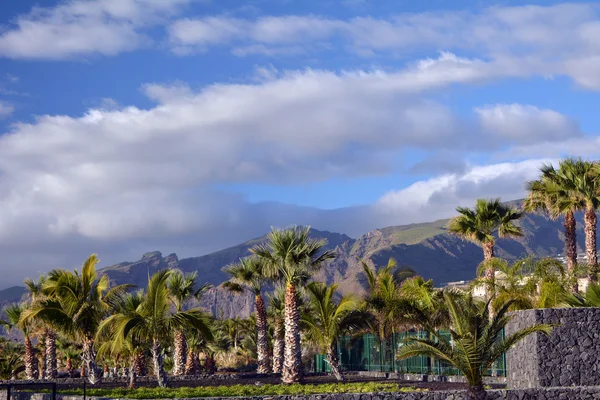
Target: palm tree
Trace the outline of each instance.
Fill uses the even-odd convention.
[[[569,188],[579,200],[580,204],[580,209],[584,211],[584,225],[587,262],[589,270],[588,273],[590,281],[594,282],[598,282],[598,268],[596,238],[596,230],[597,220],[596,211],[600,205],[600,164],[579,159],[571,159],[567,161],[571,167],[564,175],[569,184]]]
[[[208,338],[212,337],[207,315],[198,308],[193,308],[188,310],[171,312],[170,303],[170,293],[168,289],[168,279],[173,272],[169,270],[162,270],[153,275],[149,282],[146,294],[134,311],[117,311],[103,321],[98,332],[105,335],[105,330],[114,332],[112,339],[112,350],[117,351],[125,347],[128,339],[139,343],[151,343],[151,351],[153,359],[153,369],[160,387],[168,387],[168,381],[164,366],[162,343],[169,339],[173,331],[189,329],[196,329]]]
[[[118,333],[113,329],[117,328],[116,324],[107,324],[103,323],[99,330],[96,339],[103,342],[99,352],[108,357],[112,356],[117,359],[123,357],[130,360],[129,377],[129,387],[133,389],[136,385],[136,377],[145,375],[145,368],[144,349],[149,347],[149,343],[140,337],[128,336],[125,341],[116,345],[113,341]],[[142,289],[135,292],[123,294],[113,307],[112,314],[126,315],[134,317],[138,310],[144,300],[144,294]]]
[[[340,370],[339,360],[336,347],[338,338],[349,331],[363,328],[366,324],[365,313],[357,311],[360,301],[352,295],[345,295],[336,302],[337,283],[330,286],[320,282],[312,282],[307,285],[308,301],[307,310],[300,319],[306,331],[307,338],[322,351],[327,353],[328,360],[332,371],[337,380],[343,382],[344,378]]]
[[[413,270],[396,270],[397,264],[395,259],[390,258],[386,266],[379,269],[375,272],[364,260],[360,259],[367,285],[367,290],[363,298],[363,308],[368,316],[366,320],[369,330],[376,335],[380,343],[384,342],[394,336],[398,329],[406,328],[410,320],[406,318],[410,307],[410,302],[401,296],[400,287],[403,281],[415,275]],[[395,358],[395,353],[391,353],[394,360],[394,368],[396,371],[397,365]]]
[[[400,288],[403,281],[413,276],[413,272],[409,270],[404,270],[396,271],[397,264],[395,259],[390,258],[386,266],[379,269],[375,272],[364,260],[360,260],[367,283],[368,287],[363,299],[368,311],[370,315],[369,323],[374,334],[382,341],[387,339],[396,332],[394,331],[405,322],[402,318],[407,303],[401,295]]]
[[[199,373],[201,369],[199,354],[203,349],[206,349],[209,343],[205,336],[199,334],[193,330],[188,338],[188,354],[187,352],[185,371],[184,370],[185,375],[194,375]]]
[[[196,289],[197,272],[185,274],[179,270],[175,270],[169,277],[167,284],[171,299],[177,312],[183,311],[185,303],[193,297],[198,297],[211,285],[204,285]],[[174,332],[174,343],[173,360],[174,364],[173,375],[183,375],[185,371],[186,358],[187,354],[187,343],[184,331],[180,329]]]
[[[22,358],[23,349],[20,343],[2,338],[0,336],[0,379],[6,379],[17,380],[19,374],[24,368]]]
[[[588,284],[588,286],[584,295],[578,293],[574,293],[566,294],[563,299],[563,304],[570,307],[600,307],[600,284],[593,282]]]
[[[229,281],[225,282],[223,286],[230,290],[239,293],[247,290],[252,292],[255,298],[257,341],[258,365],[258,373],[269,373],[271,370],[271,361],[269,355],[269,346],[267,324],[267,318],[265,304],[262,297],[261,292],[262,287],[267,280],[264,269],[264,261],[257,257],[248,257],[240,259],[238,263],[229,266],[223,269],[231,276]]]
[[[71,378],[73,377],[76,363],[80,360],[81,353],[79,349],[72,347],[68,347],[63,350],[63,354],[65,358],[65,370]]]
[[[484,302],[475,300],[470,296],[462,300],[444,292],[444,300],[450,316],[450,328],[451,339],[449,340],[433,328],[428,329],[436,338],[426,339],[410,338],[407,343],[398,352],[398,357],[402,359],[420,355],[430,356],[449,363],[459,370],[465,377],[469,386],[468,393],[471,399],[485,399],[486,395],[483,385],[483,373],[504,353],[525,337],[536,332],[549,334],[551,330],[551,325],[539,324],[528,327],[518,331],[504,339],[502,335],[503,330],[512,317],[507,313],[512,304],[511,300],[502,305],[493,317],[489,314],[488,305]]]
[[[46,379],[55,377],[57,361],[56,359],[55,332],[47,323],[39,319],[37,320],[33,319],[27,322],[27,323],[34,332],[34,336],[38,336],[38,346],[41,346],[43,350],[41,364],[41,371],[36,367],[39,378]],[[37,307],[41,301],[47,298],[43,290],[47,277],[44,275],[40,275],[37,281],[29,278],[25,279],[24,283],[28,292],[29,301],[30,303],[29,308]]]
[[[312,275],[320,270],[325,261],[335,258],[334,252],[323,250],[327,243],[326,239],[316,239],[309,237],[310,228],[296,228],[282,230],[272,229],[267,238],[267,243],[255,246],[250,251],[264,261],[268,276],[279,279],[285,283],[285,349],[284,366],[282,374],[282,381],[287,384],[298,382],[302,379],[302,359],[299,323],[300,314],[297,290],[297,285],[308,280]]]
[[[25,304],[14,304],[9,306],[5,310],[6,316],[8,321],[7,322],[9,329],[19,328],[24,335],[24,352],[25,350],[24,358],[26,380],[37,379],[38,373],[37,362],[30,336],[30,330],[29,323],[22,321],[22,315],[28,306]]]
[[[471,282],[471,289],[481,286],[493,286],[492,290],[495,294],[491,303],[493,311],[496,310],[502,305],[509,301],[512,301],[510,311],[529,309],[534,308],[537,285],[531,274],[534,271],[530,268],[530,265],[522,260],[518,260],[511,265],[507,261],[497,258],[492,259],[481,263],[478,269],[478,277]],[[491,267],[500,274],[500,279],[495,279],[489,283],[484,273]]]
[[[515,225],[515,221],[522,217],[522,213],[513,208],[503,205],[499,199],[485,200],[487,199],[478,199],[474,209],[470,209],[465,207],[457,207],[457,210],[460,215],[451,219],[447,227],[448,231],[481,245],[483,249],[484,257],[484,262],[494,257],[495,234],[502,238],[507,237],[515,237],[522,236],[522,230],[519,226]],[[487,268],[486,273],[487,279],[492,281],[494,277],[494,272],[493,268]]]
[[[285,290],[279,288],[271,295],[269,295],[269,305],[268,314],[273,323],[273,346],[272,369],[273,373],[281,373],[283,368],[284,354],[284,330],[285,308]]]
[[[561,160],[557,171],[551,164],[545,164],[540,168],[541,176],[538,180],[527,182],[528,195],[523,206],[524,211],[530,212],[543,211],[553,219],[563,216],[565,233],[565,249],[567,268],[572,277],[571,290],[575,294],[578,290],[577,277],[575,273],[577,262],[577,250],[575,213],[580,207],[580,203],[575,193],[572,189],[571,181],[574,176],[574,163],[573,159]]]
[[[511,264],[501,259],[494,258],[486,263],[494,263],[494,269],[500,273],[499,278],[493,281],[495,295],[492,301],[492,309],[496,310],[508,301],[513,301],[509,311],[521,310],[535,308],[550,308],[559,306],[564,296],[571,288],[571,277],[561,261],[551,258],[537,260],[530,258],[518,260]],[[472,287],[489,284],[484,276],[473,280]],[[481,275],[489,267],[483,262],[478,269]]]
[[[73,272],[60,269],[52,270],[43,284],[42,291],[46,296],[23,313],[23,319],[26,323],[32,319],[40,319],[65,335],[81,343],[83,347],[82,356],[90,382],[94,384],[100,381],[101,376],[96,364],[96,355],[94,347],[94,340],[100,324],[108,314],[111,308],[123,293],[133,285],[120,285],[109,289],[110,283],[106,275],[99,277],[96,271],[96,266],[99,260],[94,253],[84,262],[80,274],[77,270]],[[54,355],[56,351],[53,333],[51,343],[47,340],[50,335],[46,335],[46,346],[53,346]],[[57,368],[55,363],[52,367]]]

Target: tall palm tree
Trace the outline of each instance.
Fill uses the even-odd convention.
[[[331,369],[337,380],[343,381],[344,377],[341,373],[337,351],[337,341],[339,337],[349,331],[363,328],[366,324],[366,319],[364,313],[358,311],[360,300],[352,295],[347,295],[336,300],[337,283],[330,286],[320,282],[312,282],[307,285],[308,303],[307,310],[300,319],[306,331],[307,338],[322,351],[326,352]]]
[[[212,338],[212,332],[209,326],[208,316],[198,308],[194,308],[183,311],[172,311],[170,305],[170,293],[168,289],[168,280],[173,271],[169,270],[161,270],[151,277],[143,301],[137,305],[135,311],[115,312],[103,321],[99,329],[99,334],[104,334],[106,329],[113,332],[112,347],[115,351],[125,347],[127,340],[151,343],[151,351],[153,359],[153,367],[159,386],[164,387],[168,386],[168,381],[164,366],[162,343],[169,340],[173,331],[188,329],[196,329],[208,338]]]
[[[570,183],[575,175],[574,167],[576,163],[571,159],[559,161],[559,168],[555,169],[551,164],[545,164],[540,168],[541,176],[538,180],[527,182],[528,195],[523,205],[524,211],[530,212],[543,211],[553,219],[564,216],[565,249],[567,268],[572,277],[571,290],[575,294],[578,290],[577,277],[575,272],[577,264],[577,249],[575,212],[580,208],[580,202]]]
[[[515,221],[522,217],[522,212],[501,203],[499,199],[485,200],[487,199],[478,199],[474,209],[470,209],[465,207],[456,207],[459,215],[451,219],[447,227],[448,231],[469,240],[481,245],[483,249],[484,257],[484,262],[494,257],[495,234],[502,238],[507,237],[515,237],[522,236],[522,229],[514,223]],[[494,269],[489,267],[485,274],[490,281],[494,278]]]
[[[512,304],[512,300],[504,303],[493,317],[489,313],[487,303],[468,297],[463,300],[444,292],[444,300],[450,316],[450,328],[451,339],[446,338],[433,328],[428,329],[436,338],[428,339],[410,338],[407,344],[398,351],[398,357],[403,359],[420,355],[430,356],[449,363],[459,370],[465,377],[469,386],[468,393],[471,399],[486,399],[486,394],[483,384],[483,373],[504,353],[525,337],[536,332],[549,334],[551,330],[551,325],[539,324],[522,329],[503,339],[501,333],[512,317],[507,313]]]
[[[86,366],[89,381],[93,384],[101,380],[101,375],[96,365],[96,355],[94,345],[94,340],[100,324],[108,314],[111,308],[123,293],[133,285],[120,285],[109,289],[110,283],[106,275],[99,277],[96,271],[96,266],[99,260],[94,253],[84,263],[80,273],[76,269],[74,272],[58,269],[50,271],[43,285],[42,290],[47,297],[32,305],[32,307],[23,313],[23,321],[39,318],[62,333],[81,343],[83,347],[82,358]],[[46,346],[50,345],[47,339]],[[55,344],[53,343],[55,353]]]
[[[598,267],[596,238],[597,220],[596,211],[600,205],[600,165],[597,163],[586,161],[579,159],[572,159],[568,161],[573,167],[569,170],[564,172],[565,176],[569,183],[570,188],[578,198],[580,203],[580,208],[584,213],[584,225],[587,262],[589,270],[588,275],[591,282],[598,282]]]
[[[269,295],[269,303],[268,314],[273,323],[273,346],[272,369],[273,373],[281,373],[283,368],[285,344],[284,339],[285,299],[285,289],[279,288],[271,295]]]
[[[230,290],[239,293],[247,290],[253,293],[255,298],[257,341],[258,365],[258,373],[267,373],[271,372],[271,361],[269,355],[269,346],[266,309],[261,293],[261,289],[267,280],[264,269],[265,264],[263,260],[257,257],[248,257],[240,259],[238,263],[228,266],[223,270],[231,276],[229,281],[225,282],[224,286]]]
[[[183,311],[186,303],[191,299],[198,296],[207,289],[210,285],[203,285],[199,288],[196,288],[197,272],[185,274],[181,271],[175,270],[170,275],[167,284],[171,299],[177,312]],[[174,340],[173,363],[174,361],[173,375],[183,375],[185,372],[185,368],[187,352],[187,343],[185,334],[183,330],[179,329],[174,332]]]
[[[296,228],[282,230],[273,229],[268,235],[267,243],[255,246],[250,251],[266,262],[265,267],[271,277],[279,279],[285,284],[285,349],[284,366],[282,374],[282,381],[287,384],[298,382],[303,378],[299,322],[300,314],[297,290],[297,285],[308,280],[312,275],[320,270],[325,261],[335,258],[335,252],[323,250],[327,243],[326,239],[314,239],[309,236],[310,228]]]
[[[27,308],[27,304],[14,304],[5,308],[5,312],[9,329],[13,329],[17,328],[20,329],[24,337],[24,362],[26,379],[37,379],[38,373],[37,362],[30,336],[30,330],[29,323],[22,321],[21,317],[23,313]]]

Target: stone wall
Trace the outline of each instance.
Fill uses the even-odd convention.
[[[538,323],[561,324],[554,328],[551,335],[535,334],[528,336],[507,353],[507,382],[508,388],[560,387],[571,386],[589,386],[600,385],[600,308],[565,308],[561,309],[543,309],[518,311],[506,329],[506,337],[519,329]]]
[[[470,400],[464,391],[439,391],[437,392],[391,393],[340,394],[304,395],[297,396],[285,395],[278,396],[244,397],[250,400]],[[586,400],[597,400],[600,396],[600,387],[561,387],[557,388],[544,388],[509,390],[488,390],[487,400]],[[14,396],[11,396],[13,400],[52,400],[49,394],[18,393]],[[84,400],[79,396],[57,396],[59,400]],[[224,400],[228,398],[202,398],[203,399],[185,399],[188,400]],[[104,398],[87,397],[91,400],[109,400]],[[0,392],[0,399],[5,399],[5,393]],[[235,400],[240,398],[229,398]]]

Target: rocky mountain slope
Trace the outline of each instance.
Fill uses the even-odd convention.
[[[313,236],[328,239],[328,248],[337,252],[337,257],[325,266],[315,279],[339,283],[341,292],[359,293],[363,290],[360,258],[369,260],[376,266],[385,265],[390,257],[394,257],[401,267],[410,267],[426,278],[435,280],[437,287],[451,281],[472,279],[482,258],[481,247],[446,233],[445,229],[448,219],[434,222],[401,226],[393,226],[373,231],[355,239],[342,234],[315,230],[310,231]],[[225,317],[249,315],[254,309],[251,295],[235,295],[224,290],[221,285],[227,278],[221,268],[249,254],[249,248],[265,240],[263,236],[232,247],[199,257],[179,259],[174,253],[164,257],[157,251],[144,254],[141,260],[134,262],[126,262],[100,269],[116,283],[132,283],[144,288],[149,276],[162,268],[179,268],[185,272],[198,271],[199,280],[215,285],[203,298],[201,305],[215,315]],[[496,255],[511,260],[532,255],[536,257],[554,256],[563,252],[562,220],[554,221],[542,215],[526,214],[519,223],[523,228],[524,236],[515,240],[498,240]],[[583,220],[578,215],[578,242],[580,249],[584,247]],[[18,300],[19,295],[12,287],[10,295]],[[3,299],[5,291],[0,291],[0,303]]]

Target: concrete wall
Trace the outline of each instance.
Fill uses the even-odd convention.
[[[249,397],[245,399],[258,400],[469,400],[464,391],[440,391],[435,392],[393,393],[340,394],[307,395],[295,396],[276,396]],[[600,387],[575,387],[565,388],[546,388],[511,390],[488,390],[488,400],[571,400],[597,400],[600,396]],[[50,395],[20,393],[13,397],[13,400],[52,400]],[[62,400],[83,400],[82,397],[72,396],[58,396]],[[188,400],[222,400],[226,398],[203,398],[201,399],[185,399]],[[102,398],[87,398],[91,400],[109,400]],[[240,399],[239,397],[230,399]],[[3,399],[1,393],[0,399]]]
[[[538,323],[561,324],[554,328],[550,336],[539,334],[530,335],[507,353],[507,385],[509,389],[516,388],[582,386],[600,385],[600,308],[566,308],[562,309],[547,309],[529,310],[514,312],[515,316],[506,328],[506,337],[519,329]]]

